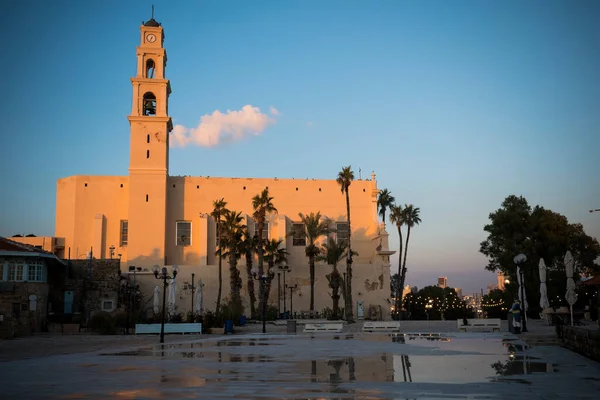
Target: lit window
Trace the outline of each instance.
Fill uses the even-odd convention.
[[[176,221],[176,242],[177,246],[183,246],[183,247],[191,245],[191,221]]]

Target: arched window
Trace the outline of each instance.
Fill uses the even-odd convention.
[[[143,115],[146,116],[155,116],[156,114],[156,99],[155,95],[151,92],[146,92],[143,96]]]
[[[150,79],[154,78],[155,68],[155,64],[153,60],[152,59],[148,59],[146,62],[146,68],[145,73],[146,71],[145,77]]]

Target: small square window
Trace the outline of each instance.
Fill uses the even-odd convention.
[[[110,312],[114,311],[114,301],[112,300],[102,300],[102,306],[101,304],[102,310],[103,311]]]
[[[339,246],[348,244],[349,231],[348,230],[348,223],[346,222],[338,222],[336,225],[336,239],[337,243]]]

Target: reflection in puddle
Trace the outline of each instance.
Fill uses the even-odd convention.
[[[499,338],[457,338],[442,334],[424,333],[394,333],[375,335],[362,335],[351,334],[320,337],[316,335],[304,340],[274,337],[266,338],[238,338],[213,342],[172,344],[143,348],[137,350],[103,355],[110,356],[129,356],[139,360],[148,357],[164,360],[181,360],[189,372],[203,380],[195,385],[207,386],[220,385],[229,382],[269,382],[280,386],[289,396],[292,384],[327,384],[329,394],[343,389],[340,385],[355,382],[449,383],[458,384],[489,382],[505,382],[511,377],[535,373],[550,373],[557,372],[554,366],[523,353],[528,346]],[[153,380],[165,386],[174,387],[177,377],[165,375]],[[141,369],[124,365],[119,371],[124,373]],[[510,378],[511,382],[528,383],[517,378]],[[346,340],[356,340],[349,348]],[[267,363],[258,369],[256,363]],[[273,372],[266,375],[266,367]],[[365,347],[371,351],[365,352]]]

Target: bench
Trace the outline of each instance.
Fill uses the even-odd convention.
[[[202,323],[166,323],[164,326],[164,330],[165,334],[202,334]],[[135,329],[135,334],[160,334],[161,324],[136,324]]]
[[[336,323],[306,323],[303,332],[333,332],[338,333],[342,332],[343,328],[343,323],[334,322]]]
[[[365,321],[363,325],[362,332],[376,332],[380,331],[385,332],[396,332],[400,331],[400,321]]]
[[[500,331],[501,327],[501,319],[467,319],[468,324],[465,326],[463,319],[457,319],[457,326],[460,331],[466,332],[470,330],[473,331]]]

